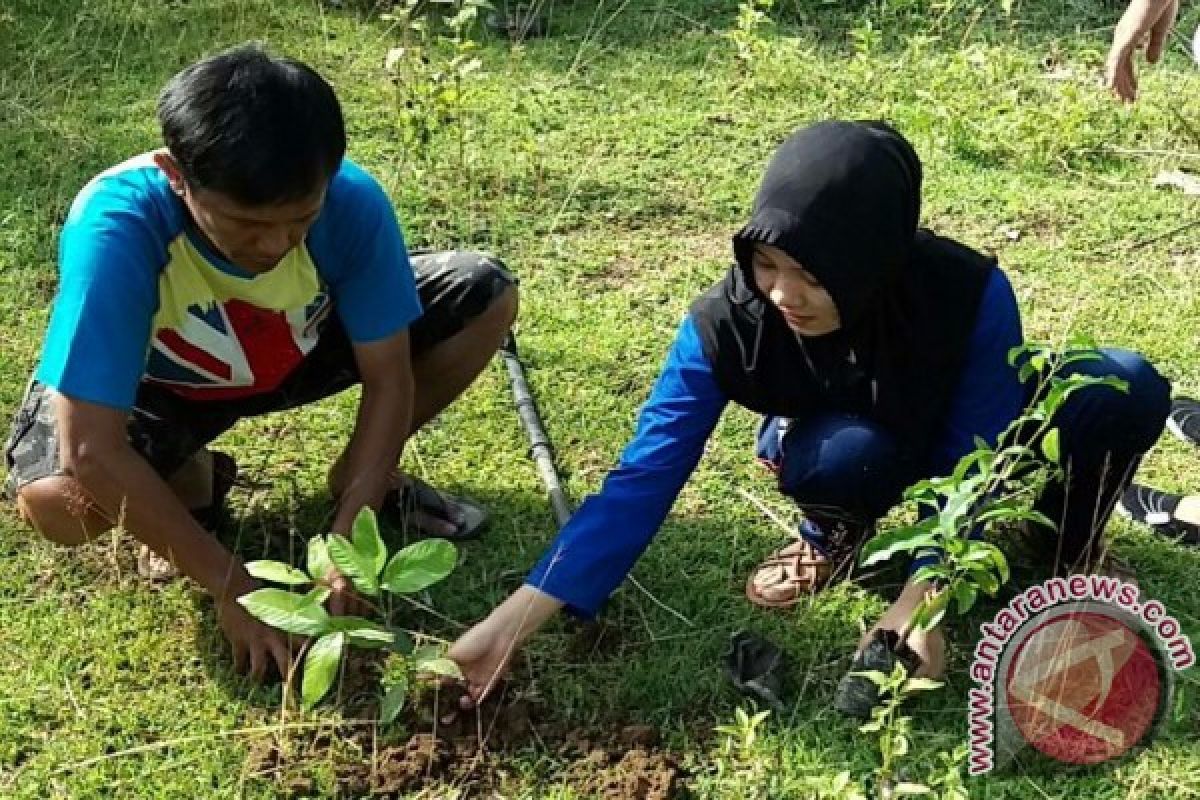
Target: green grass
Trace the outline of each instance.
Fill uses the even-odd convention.
[[[361,1],[339,9],[299,0],[15,0],[0,11],[0,414],[9,419],[35,361],[53,292],[56,232],[74,193],[93,173],[158,144],[152,111],[157,90],[175,70],[202,55],[252,37],[313,64],[337,85],[349,120],[351,155],[385,181],[413,246],[489,248],[522,277],[522,349],[572,495],[594,491],[624,443],[670,339],[690,300],[720,274],[771,147],[796,125],[822,116],[888,117],[910,136],[926,163],[924,219],[942,232],[997,253],[1019,292],[1030,338],[1055,339],[1074,329],[1148,354],[1182,391],[1198,392],[1200,227],[1142,244],[1198,216],[1197,199],[1150,187],[1155,172],[1200,164],[1200,75],[1175,51],[1161,67],[1143,72],[1143,100],[1131,109],[1118,107],[1094,85],[1117,9],[1076,2],[1026,1],[1008,17],[986,5],[942,12],[916,0],[876,5],[783,2],[757,60],[742,66],[726,36],[737,14],[732,0],[553,3],[553,36],[517,47],[484,37],[483,71],[466,99],[467,164],[460,162],[457,128],[440,131],[421,155],[401,144],[396,94],[383,65],[400,32]],[[732,487],[772,497],[751,456],[752,416],[731,410],[666,526],[634,573],[659,601],[687,617],[686,624],[628,585],[606,611],[619,640],[590,657],[569,654],[567,627],[555,625],[527,651],[521,684],[568,723],[599,727],[637,719],[660,724],[689,767],[699,797],[805,797],[838,771],[864,777],[874,765],[873,743],[830,709],[832,691],[864,622],[883,609],[884,597],[842,586],[786,615],[754,611],[741,597],[742,580],[780,536]],[[269,797],[277,790],[269,777],[253,776],[249,751],[279,717],[280,690],[250,686],[232,674],[209,606],[186,584],[155,591],[134,578],[129,543],[109,539],[73,552],[37,542],[7,506],[0,513],[0,795],[19,797]],[[517,582],[552,535],[552,525],[498,367],[410,446],[408,465],[423,476],[488,502],[495,526],[433,598],[443,614],[466,623],[479,618]],[[236,537],[253,556],[267,533],[312,532],[328,517],[323,472],[350,429],[355,398],[345,395],[306,411],[245,422],[221,442],[265,488],[235,492]],[[968,784],[976,797],[1140,798],[1200,795],[1195,679],[1184,674],[1180,712],[1157,745],[1120,764],[1084,772],[1041,766]],[[731,720],[738,699],[714,667],[729,631],[747,625],[776,639],[789,651],[793,701],[743,760],[727,754],[711,728]],[[1195,638],[1200,632],[1199,555],[1114,522],[1119,549],[1136,563],[1144,588],[1165,603]],[[959,625],[949,687],[915,707],[915,770],[965,739],[965,666],[971,631]],[[507,794],[574,797],[550,751],[532,748],[511,755]],[[1166,439],[1145,461],[1141,478],[1172,490],[1200,489],[1197,453]],[[447,638],[458,628],[429,618],[417,621]],[[340,712],[327,705],[307,720],[334,723]],[[1180,24],[1190,35],[1200,11],[1193,6]]]

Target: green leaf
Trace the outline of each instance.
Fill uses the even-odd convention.
[[[1057,531],[1058,527],[1056,523],[1042,512],[1030,509],[1026,513],[1025,519],[1036,524],[1047,528],[1051,531]]]
[[[458,680],[463,680],[463,675],[457,663],[450,659],[444,657],[420,662],[416,664],[416,670],[421,673],[430,673]]]
[[[1010,579],[1010,568],[1006,557],[1003,552],[997,547],[991,545],[991,562],[997,573],[999,580],[1002,585],[1007,583]]]
[[[994,458],[994,454],[984,441],[982,448],[978,448],[962,456],[956,466],[951,476],[955,483],[961,482],[973,468],[987,469]]]
[[[1044,434],[1041,444],[1043,455],[1052,463],[1056,464],[1060,463],[1059,436],[1059,428],[1052,428]]]
[[[345,643],[345,635],[339,632],[322,636],[311,645],[305,659],[302,686],[302,704],[305,709],[312,709],[329,690],[335,679]]]
[[[974,565],[968,566],[968,572],[970,577],[978,587],[982,591],[989,596],[994,596],[998,590],[1000,585],[997,577],[990,562],[986,564]]]
[[[883,718],[877,718],[865,723],[860,726],[858,730],[863,733],[871,733],[881,731],[884,722]]]
[[[372,597],[378,596],[379,586],[373,563],[360,554],[349,540],[339,534],[330,534],[327,539],[328,552],[335,567],[344,575],[350,579],[357,590]]]
[[[911,782],[899,782],[892,787],[892,794],[898,796],[915,796],[931,794],[932,790],[927,785]]]
[[[389,629],[393,636],[393,641],[390,647],[390,651],[406,656],[411,655],[416,647],[411,637],[406,631],[394,628]]]
[[[1123,393],[1128,393],[1129,385],[1126,380],[1113,376],[1106,376],[1099,381],[1100,385],[1111,387]]]
[[[915,571],[910,578],[912,582],[916,583],[929,581],[930,582],[949,578],[951,574],[951,570],[949,566],[939,561],[939,562],[924,566]]]
[[[1103,355],[1094,349],[1077,349],[1064,353],[1061,363],[1064,366],[1068,364],[1084,361],[1095,361],[1102,360]]]
[[[901,734],[893,734],[892,739],[892,753],[893,757],[904,757],[909,751],[909,741],[907,737]]]
[[[310,577],[304,572],[283,562],[268,560],[258,560],[249,562],[244,565],[247,572],[253,577],[263,580],[294,586],[304,585],[311,582]]]
[[[883,672],[876,670],[870,670],[868,671],[858,671],[850,673],[852,675],[865,678],[873,683],[877,686],[882,687],[886,685],[890,677]]]
[[[903,687],[903,692],[908,693],[918,691],[926,691],[940,689],[944,684],[942,682],[927,678],[921,678],[911,678],[906,681]]]
[[[431,673],[461,680],[463,676],[460,669],[456,663],[443,655],[439,646],[433,645],[426,645],[416,649],[411,656],[414,671],[421,673]]]
[[[335,567],[330,557],[324,536],[314,536],[308,541],[306,564],[309,575],[314,579],[320,581],[326,580]]]
[[[309,603],[320,606],[324,605],[332,593],[332,590],[324,586],[318,586],[306,593],[304,597]]]
[[[453,543],[443,539],[427,539],[415,543],[404,548],[395,554],[383,572],[382,585],[390,592],[401,594],[410,594],[422,590],[446,577],[455,568],[457,561],[457,549]]]
[[[386,546],[381,538],[375,513],[370,507],[364,506],[357,515],[352,526],[352,543],[365,564],[370,564],[373,568],[372,578],[377,579],[387,560],[387,553]]]
[[[957,609],[958,614],[965,614],[974,604],[977,598],[977,590],[972,586],[963,581],[955,584],[952,590]]]
[[[384,685],[385,691],[380,704],[380,723],[386,725],[391,724],[396,718],[402,709],[408,693],[408,683],[406,677],[400,676],[395,681]]]
[[[251,615],[270,626],[289,633],[306,636],[317,636],[329,630],[329,614],[318,604],[313,603],[309,596],[296,594],[285,590],[270,588],[264,588],[242,596],[236,599]]]
[[[876,534],[863,547],[860,559],[863,566],[869,566],[886,561],[896,554],[902,552],[910,552],[919,548],[937,544],[937,537],[931,530],[936,523],[935,519],[931,517],[915,525],[896,528]]]
[[[947,590],[943,590],[930,597],[926,597],[918,607],[913,616],[913,628],[919,630],[928,630],[938,625],[942,619],[948,606],[951,593]]]
[[[348,616],[332,617],[330,625],[331,629],[345,634],[350,644],[365,649],[370,649],[386,647],[392,645],[394,641],[394,635],[384,627],[372,621],[360,617]]]

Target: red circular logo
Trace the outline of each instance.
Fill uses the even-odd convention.
[[[1004,677],[1004,687],[1012,720],[1026,741],[1044,754],[1069,764],[1096,764],[1120,756],[1139,743],[1152,727],[1164,688],[1155,655],[1138,633],[1120,620],[1096,611],[1075,611],[1054,617],[1035,627],[1020,643]]]

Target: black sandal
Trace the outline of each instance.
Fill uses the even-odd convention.
[[[380,517],[390,524],[419,538],[442,538],[452,541],[464,541],[479,538],[488,522],[488,514],[482,507],[468,500],[451,496],[412,476],[406,476],[406,484],[401,488],[388,491],[381,506]],[[450,532],[427,530],[416,524],[416,514],[439,519],[456,527]],[[462,517],[457,524],[453,522],[452,510],[457,510]]]
[[[191,510],[192,517],[204,528],[212,533],[219,527],[225,516],[225,501],[238,476],[238,467],[236,461],[226,453],[212,450],[212,501],[209,505]]]

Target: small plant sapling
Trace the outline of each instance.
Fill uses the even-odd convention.
[[[402,708],[411,674],[424,673],[461,677],[455,664],[445,657],[439,645],[414,647],[408,631],[390,625],[394,598],[417,593],[445,578],[457,564],[457,548],[445,539],[425,539],[403,548],[389,558],[374,512],[364,507],[354,521],[350,538],[338,534],[316,535],[308,541],[305,570],[277,561],[262,560],[246,563],[246,570],[255,578],[295,588],[310,587],[305,594],[278,588],[262,588],[238,598],[238,602],[257,619],[279,630],[310,639],[304,659],[301,695],[303,708],[312,709],[332,688],[347,647],[373,649],[388,648],[403,657],[402,668],[384,671],[379,721],[390,724]],[[349,579],[358,593],[380,612],[389,625],[354,616],[332,616],[324,607],[331,594],[330,577],[338,573]]]
[[[986,537],[1004,527],[1035,526],[1050,532],[1056,530],[1055,523],[1033,507],[1048,482],[1064,480],[1065,472],[1061,462],[1059,431],[1053,424],[1054,416],[1072,394],[1087,387],[1105,386],[1117,391],[1127,391],[1127,383],[1115,377],[1064,373],[1068,365],[1102,358],[1099,352],[1087,341],[1075,339],[1060,351],[1040,345],[1025,345],[1011,350],[1009,360],[1023,383],[1033,382],[1032,400],[1023,412],[1004,429],[994,446],[977,436],[974,449],[962,457],[950,475],[917,482],[905,492],[905,499],[916,504],[921,519],[913,525],[881,532],[865,544],[860,558],[864,567],[881,563],[900,553],[937,552],[938,560],[915,571],[913,581],[930,581],[932,588],[914,612],[909,625],[885,643],[893,656],[905,654],[907,637],[914,631],[926,631],[938,625],[952,605],[958,614],[966,614],[981,594],[993,596],[1011,575],[1005,554]],[[873,704],[874,691],[862,688],[862,677],[850,673],[839,688],[840,710],[864,718]]]
[[[874,670],[853,673],[858,677],[869,681],[876,686],[880,702],[872,709],[870,720],[859,727],[860,732],[877,734],[880,754],[880,765],[875,769],[876,795],[883,800],[897,796],[929,795],[934,791],[925,784],[897,780],[897,763],[909,753],[911,746],[911,717],[899,715],[899,709],[909,697],[919,692],[940,688],[942,683],[925,678],[910,678],[904,664],[896,662],[890,674]]]

